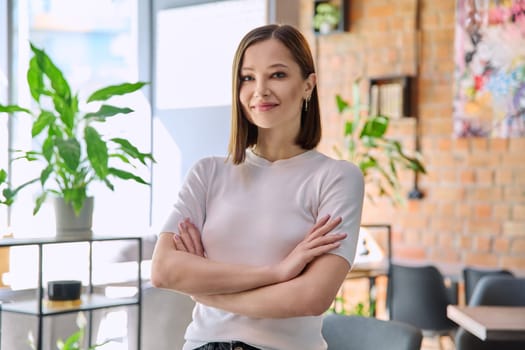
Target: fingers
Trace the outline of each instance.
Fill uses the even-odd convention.
[[[193,243],[193,241],[189,232],[188,231],[188,226],[186,221],[182,221],[184,222],[179,222],[178,226],[179,230],[179,236],[184,245],[189,253],[195,254],[195,247]]]
[[[185,221],[188,233],[191,238],[193,245],[195,249],[195,254],[204,257],[204,249],[202,244],[200,232],[199,231],[193,223],[188,219],[185,220]]]
[[[317,222],[315,224],[311,229],[308,234],[309,235],[313,233],[315,231],[320,228],[325,224],[327,223],[330,218],[330,215],[325,215]]]
[[[181,251],[185,251],[189,253],[204,257],[204,251],[199,231],[188,218],[178,224],[179,234],[175,234],[173,238],[176,249]]]
[[[173,236],[173,242],[177,251],[183,251],[188,252],[187,248],[186,247],[181,239],[180,235],[176,233],[174,233]]]
[[[310,241],[322,236],[326,235],[327,233],[331,231],[341,223],[342,219],[341,217],[338,217],[332,220],[329,220],[331,216],[324,216],[319,222],[315,224],[312,230],[310,235],[307,237],[307,241]]]
[[[330,251],[340,246],[342,241],[347,237],[347,233],[338,233],[336,234],[327,235],[319,237],[312,241],[306,243],[306,249],[307,254],[310,258],[310,260],[314,258]]]

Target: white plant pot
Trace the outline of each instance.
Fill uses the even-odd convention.
[[[319,32],[322,34],[330,34],[328,33],[332,32],[333,28],[332,24],[328,23],[329,22],[324,22],[323,24],[322,22],[319,28]]]
[[[94,197],[88,197],[85,202],[78,216],[75,213],[71,204],[66,204],[63,198],[55,198],[54,203],[56,226],[56,236],[59,237],[69,238],[73,237],[90,238],[92,235],[92,223],[94,204]]]

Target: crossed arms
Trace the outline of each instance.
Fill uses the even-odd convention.
[[[207,259],[203,250],[199,232],[193,224],[187,220],[181,223],[177,233],[161,233],[153,255],[152,268],[152,282],[155,287],[175,290],[192,296],[197,302],[234,313],[255,318],[280,318],[319,315],[326,311],[331,304],[350,267],[348,262],[342,257],[332,254],[325,254],[340,245],[340,241],[345,238],[346,234],[328,234],[341,222],[341,218],[332,219],[327,215],[315,224],[305,237],[282,261],[275,265],[258,267],[223,263]]]

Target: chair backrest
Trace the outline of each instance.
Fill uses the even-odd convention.
[[[525,306],[525,278],[519,278],[512,276],[485,276],[480,279],[473,292],[469,305],[473,306],[478,305],[513,306]]]
[[[472,306],[484,305],[505,306],[525,306],[525,278],[519,278],[507,275],[490,275],[482,277],[476,285],[472,294],[469,305]],[[483,341],[460,327],[455,337],[456,350],[497,350],[501,349],[510,350],[521,350],[525,349],[525,341]]]
[[[390,300],[389,305],[390,319],[405,322],[421,329],[426,333],[437,334],[445,334],[457,328],[457,325],[447,317],[446,312],[447,305],[451,303],[448,295],[443,276],[439,270],[434,266],[430,265],[424,266],[404,266],[396,264],[392,264],[390,269],[389,288],[390,288],[389,295]]]
[[[382,320],[371,317],[353,316],[349,316],[337,314],[329,314],[324,317],[322,329],[323,336],[328,345],[328,350],[345,350],[349,349],[372,350],[382,349],[397,350],[419,350],[422,342],[422,334],[420,330],[410,325],[395,321],[390,321]]]
[[[464,291],[465,303],[469,304],[472,294],[476,285],[482,277],[487,276],[491,276],[495,275],[497,276],[501,275],[506,276],[513,276],[512,272],[504,269],[483,269],[471,267],[466,267],[463,269]]]

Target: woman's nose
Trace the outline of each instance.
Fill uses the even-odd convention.
[[[265,97],[269,95],[269,90],[267,84],[263,81],[258,80],[257,83],[255,93],[254,92],[255,97]]]

